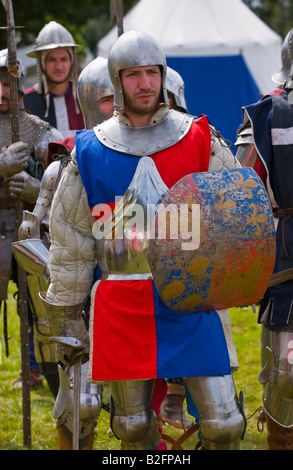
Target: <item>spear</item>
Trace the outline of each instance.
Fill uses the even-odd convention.
[[[18,309],[20,318],[22,365],[22,391],[23,413],[23,442],[26,447],[31,447],[30,398],[29,361],[29,332],[27,297],[27,289],[26,274],[18,265]],[[19,73],[17,56],[15,31],[18,27],[15,26],[12,0],[1,0],[3,6],[6,12],[7,26],[0,29],[6,29],[7,33],[8,63],[8,72],[11,78],[10,101],[12,143],[19,141],[19,125],[18,102],[18,79]],[[16,212],[17,224],[17,230],[22,221],[23,213],[23,206],[22,201],[17,200]]]

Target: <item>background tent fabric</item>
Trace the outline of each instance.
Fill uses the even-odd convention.
[[[275,86],[271,78],[272,73],[281,70],[281,53],[282,39],[263,22],[240,0],[141,0],[124,16],[124,31],[135,29],[147,32],[159,42],[167,58],[167,64],[179,72],[185,83],[185,95],[190,115],[206,114],[214,126],[222,133],[224,137],[234,143],[236,139],[237,128],[242,122],[242,107],[259,100],[260,96],[273,90]],[[106,36],[98,42],[97,54],[106,57],[118,36],[116,25]]]

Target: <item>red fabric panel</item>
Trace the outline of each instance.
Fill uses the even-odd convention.
[[[266,95],[263,96],[262,99],[266,98],[267,96],[274,95],[281,95],[284,91],[284,89],[276,89]]]
[[[157,416],[161,413],[160,412],[161,405],[165,398],[167,393],[167,383],[165,379],[155,379],[155,382],[153,394],[153,398],[152,402],[153,404],[153,408]]]
[[[259,157],[256,160],[254,167],[254,169],[265,185],[266,182],[266,180],[267,174],[265,168],[262,162]]]
[[[68,113],[69,124],[69,128],[73,130],[81,130],[85,128],[83,115],[82,113],[77,99],[77,105],[79,110],[79,114],[76,114],[74,97],[72,92],[70,92],[65,94],[66,105]]]
[[[151,156],[153,159],[164,183],[170,188],[183,177],[189,174],[208,171],[211,147],[210,130],[207,118],[204,116],[194,123],[193,123],[187,135],[175,145],[174,145]]]
[[[100,281],[96,292],[93,325],[93,335],[92,380],[132,380],[148,378],[157,376],[156,360],[157,356],[156,335],[152,281]]]
[[[71,152],[75,145],[75,135],[71,136],[59,141],[60,142],[50,142],[48,145],[46,161],[47,166],[48,166],[53,162],[54,156],[55,155],[59,155],[60,157],[60,154],[58,154],[59,148],[61,146],[63,146],[64,150],[64,154],[66,154],[66,152]]]

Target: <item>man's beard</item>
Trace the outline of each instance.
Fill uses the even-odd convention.
[[[124,93],[124,106],[128,108],[132,113],[139,115],[144,115],[153,114],[159,107],[160,99],[159,101],[160,95],[158,95],[155,101],[148,106],[136,105],[134,101],[128,96]]]

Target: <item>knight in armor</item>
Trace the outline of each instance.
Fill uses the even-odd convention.
[[[11,128],[10,95],[11,80],[8,71],[7,49],[0,51],[0,77],[1,95],[0,114],[1,124],[0,179],[1,204],[0,208],[1,244],[0,295],[0,302],[4,304],[4,310],[6,310],[7,289],[9,281],[13,280],[17,285],[17,267],[12,252],[12,244],[17,238],[17,213],[16,208],[18,199],[22,201],[25,209],[32,209],[36,201],[40,188],[40,182],[46,166],[46,155],[48,142],[63,137],[60,133],[46,122],[35,116],[27,113],[22,107],[22,101],[24,94],[23,80],[25,71],[21,61],[19,61],[19,76],[18,80],[19,100],[18,104],[20,141],[15,143],[11,144]],[[46,359],[41,355],[34,352],[33,341],[30,350],[30,381],[32,387],[40,383],[42,379],[41,370],[50,384],[46,369]],[[30,322],[32,326],[35,313],[32,308],[31,297],[28,291]],[[30,339],[38,343],[35,333]],[[22,381],[16,380],[15,386]]]
[[[96,125],[112,117],[113,113],[114,92],[112,83],[109,76],[108,69],[108,60],[101,57],[97,57],[86,66],[79,75],[77,83],[77,95],[84,119],[86,129],[91,129]],[[47,164],[50,165],[54,158],[56,161],[56,155],[69,155],[75,144],[75,135],[63,139],[61,142],[50,143],[48,147]]]
[[[59,130],[64,137],[75,134],[76,130],[84,129],[84,125],[83,116],[78,102],[76,85],[79,72],[78,67],[76,51],[78,46],[70,33],[65,27],[54,21],[51,21],[43,27],[36,39],[34,48],[26,54],[30,57],[36,58],[37,64],[37,72],[38,82],[32,87],[27,89],[24,99],[24,104],[27,109]]]
[[[52,200],[57,187],[66,167],[66,162],[75,144],[75,134],[57,142],[50,142],[48,146],[47,159],[47,168],[42,179],[39,195],[34,208],[32,212],[24,211],[24,219],[19,230],[19,236],[21,240],[40,238],[50,244],[49,221]],[[87,65],[80,74],[77,83],[77,90],[78,98],[85,122],[86,128],[90,129],[112,116],[113,112],[114,89],[108,73],[108,61],[102,57],[98,57]],[[74,394],[74,371],[71,367],[65,372],[64,368],[59,367],[60,386],[53,413],[57,421],[58,443],[59,450],[71,450],[73,434],[73,417],[72,394]],[[79,448],[85,450],[92,449],[93,443],[95,426],[101,409],[101,385],[88,383],[86,374],[87,362],[82,365],[81,378],[81,391],[80,400],[81,416],[79,428]],[[37,251],[41,261],[46,265],[47,280],[45,276],[34,280],[38,283],[39,291],[48,289],[48,279],[50,271],[47,255],[43,256],[44,248],[42,244],[39,249],[34,248],[34,258]],[[24,256],[25,247],[22,243],[21,250],[24,269],[31,254],[28,246],[26,255]],[[88,325],[88,310],[86,307],[84,313],[85,324]],[[35,292],[35,302],[41,302],[37,292]],[[52,334],[50,329],[48,339]],[[51,347],[56,348],[51,341]],[[39,308],[43,309],[42,303]]]
[[[267,190],[274,213],[276,229],[276,256],[274,272],[279,272],[293,268],[293,245],[291,241],[293,234],[293,191],[291,182],[293,141],[292,136],[293,108],[293,29],[291,29],[284,40],[281,53],[282,69],[271,77],[278,87],[258,102],[243,108],[243,125],[238,129],[236,145],[238,148],[236,156],[243,166],[252,166],[261,177]],[[263,366],[259,379],[263,387],[262,401],[267,427],[267,445],[269,450],[293,450],[293,368],[292,364],[293,328],[292,303],[293,280],[290,279],[268,288],[260,303],[258,322],[262,325],[261,354]]]
[[[108,58],[109,74],[114,87],[114,116],[93,129],[78,132],[71,158],[53,199],[50,220],[51,245],[50,254],[51,277],[48,291],[41,296],[55,337],[76,338],[86,362],[89,357],[88,380],[95,383],[109,382],[111,390],[111,429],[127,450],[153,450],[162,444],[152,400],[155,381],[170,377],[182,377],[200,415],[199,423],[203,449],[239,449],[245,428],[245,419],[234,385],[232,373],[238,366],[228,310],[200,312],[195,315],[177,315],[162,302],[154,284],[147,256],[148,251],[147,232],[150,228],[147,223],[144,227],[146,237],[133,237],[132,229],[125,225],[119,237],[121,227],[119,214],[138,201],[143,209],[155,206],[179,179],[191,173],[213,171],[240,167],[224,141],[209,124],[205,115],[198,119],[168,108],[166,85],[166,59],[159,45],[150,35],[137,31],[130,31],[121,35],[113,46]],[[74,361],[76,352],[70,345],[60,342],[57,346],[59,359],[65,364]],[[81,314],[91,291],[90,333],[86,330]]]

